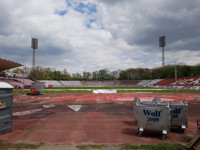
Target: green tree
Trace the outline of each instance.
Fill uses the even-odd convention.
[[[94,71],[92,74],[92,80],[99,80],[99,72],[98,71]]]
[[[105,80],[111,80],[112,78],[109,70],[107,69],[101,69],[103,70],[99,70],[99,78]]]
[[[70,73],[69,75],[66,69],[64,69],[61,79],[64,80],[70,80],[71,78]]]
[[[119,74],[119,78],[117,79],[122,80],[127,80],[127,71],[121,71]]]
[[[54,71],[53,74],[53,80],[61,80],[61,72],[59,71]]]
[[[72,78],[70,79],[75,80],[82,80],[82,75],[78,73],[73,73],[72,76]]]
[[[84,70],[83,75],[83,80],[90,80],[91,76],[91,73],[89,72],[85,72]]]

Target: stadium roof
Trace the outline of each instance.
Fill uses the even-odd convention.
[[[2,71],[14,68],[18,67],[23,66],[22,64],[14,62],[0,58],[0,71]]]

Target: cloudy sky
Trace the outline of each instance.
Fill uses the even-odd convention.
[[[141,67],[146,68],[160,67],[162,59],[161,50],[158,45],[158,38],[163,35],[166,36],[165,59],[166,64],[182,63],[190,65],[194,65],[199,64],[200,58],[200,0],[105,0],[0,0],[0,57],[6,59],[18,62],[30,67],[32,63],[31,37],[38,38],[39,42],[39,48],[36,52],[36,65],[47,67],[51,67],[62,71],[65,67],[69,73],[88,71],[90,72],[106,68],[112,71],[114,70]]]

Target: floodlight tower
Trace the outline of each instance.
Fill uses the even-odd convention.
[[[34,69],[35,65],[35,49],[38,49],[38,39],[34,38],[32,38],[31,43],[31,48],[33,48],[33,69],[32,67],[33,73],[33,78],[35,78],[35,73]]]
[[[161,36],[160,38],[159,36],[159,47],[162,47],[162,65],[164,69],[164,48],[166,45],[166,37],[165,36]]]
[[[33,65],[32,63],[34,69],[35,65],[35,49],[38,49],[38,39],[34,38],[32,38],[31,44],[31,48],[33,48]]]

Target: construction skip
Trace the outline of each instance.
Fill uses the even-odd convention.
[[[0,134],[3,134],[8,132],[12,130],[12,113],[13,97],[13,87],[7,83],[3,82],[0,82]]]
[[[134,101],[134,107],[135,109],[134,114],[139,132],[139,136],[143,136],[142,135],[144,131],[156,132],[160,132],[162,136],[161,135],[161,139],[165,140],[167,135],[170,131],[170,109],[169,102],[166,102],[158,103],[155,101],[142,101],[138,98],[135,98]]]
[[[184,132],[188,125],[188,105],[186,100],[177,102],[169,102],[163,101],[159,98],[157,97],[155,98],[151,101],[141,101],[137,96],[134,100],[134,115],[135,121],[138,127],[139,132],[139,136],[143,136],[142,135],[145,130],[153,131],[157,131],[162,133],[161,139],[165,140],[168,132],[169,134],[170,130],[170,129],[177,128],[178,128],[180,132],[184,133]]]
[[[185,133],[184,132],[188,125],[188,105],[186,100],[182,101],[176,102],[170,102],[170,107],[171,111],[170,112],[171,118],[170,122],[171,120],[171,129],[176,128],[178,128],[181,133]]]

